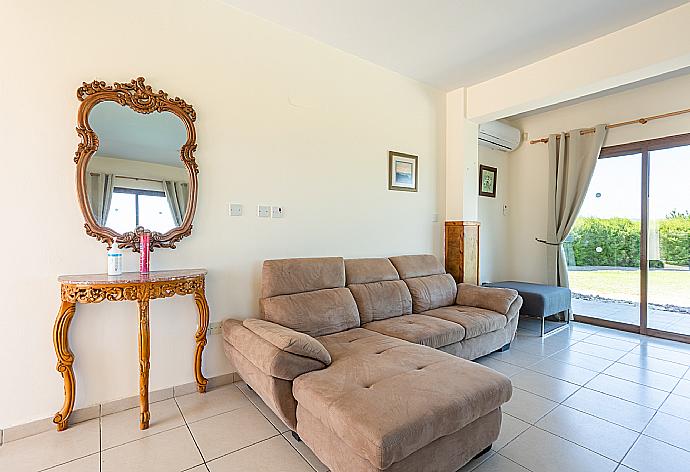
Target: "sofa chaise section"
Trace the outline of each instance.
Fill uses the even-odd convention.
[[[317,338],[331,352],[333,363],[326,369],[307,373],[295,379],[293,390],[297,403],[297,432],[309,447],[333,469],[339,471],[417,471],[422,470],[455,471],[497,439],[500,428],[500,406],[510,399],[512,390],[510,382],[505,376],[478,364],[458,358],[429,347],[417,345],[363,329],[357,329]]]
[[[311,344],[311,351],[318,351],[314,337],[359,327],[360,323],[356,305],[349,290],[345,288],[345,275],[343,258],[293,259],[265,262],[262,274],[262,298],[260,302],[263,322],[273,326],[270,331],[282,330],[273,340],[280,337],[294,338],[292,346],[296,344]],[[299,354],[285,350],[280,342],[273,343],[266,339],[265,329],[262,337],[244,325],[250,321],[227,320],[223,323],[224,349],[240,375],[273,410],[290,429],[296,430],[296,403],[292,391],[292,381],[301,374],[326,367],[323,358],[310,357],[303,351]]]

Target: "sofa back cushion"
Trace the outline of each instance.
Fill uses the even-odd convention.
[[[413,306],[413,313],[421,313],[425,311],[447,306],[455,304],[457,293],[457,285],[451,274],[440,274],[434,275],[404,279],[411,294]]]
[[[345,261],[347,285],[353,295],[358,308],[362,324],[412,313],[412,299],[406,284],[400,279],[395,268],[387,258],[370,258],[368,259],[351,259]]]
[[[345,281],[344,262],[342,258],[313,258],[309,259],[289,259],[265,261],[262,274],[262,291],[261,308],[263,319],[282,325],[314,337],[335,333],[360,326],[360,319],[356,304],[350,291],[344,287]]]
[[[345,286],[345,268],[343,258],[339,257],[325,257],[323,258],[301,258],[270,260],[264,260],[262,274],[262,298],[293,294],[331,288],[341,288]]]
[[[402,255],[388,258],[398,272],[400,278],[404,280],[410,278],[433,275],[445,274],[445,270],[443,266],[434,255]]]
[[[425,311],[447,306],[454,305],[457,294],[457,285],[451,275],[446,273],[444,267],[434,255],[406,255],[389,258],[411,293],[413,313],[417,314]]]

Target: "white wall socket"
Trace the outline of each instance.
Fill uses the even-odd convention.
[[[280,206],[272,206],[271,209],[271,217],[274,218],[283,218],[284,216],[284,208]]]
[[[260,217],[270,217],[270,215],[271,207],[267,205],[258,205],[257,210],[257,216]]]
[[[216,335],[220,334],[222,330],[221,326],[221,322],[212,322],[214,323],[210,323],[207,329],[207,335]]]
[[[243,211],[243,207],[242,204],[229,203],[229,215],[232,216],[242,216]]]

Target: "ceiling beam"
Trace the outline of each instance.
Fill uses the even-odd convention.
[[[490,121],[542,108],[673,72],[690,66],[690,7],[689,3],[630,26],[505,74],[467,88],[467,118],[477,123]]]

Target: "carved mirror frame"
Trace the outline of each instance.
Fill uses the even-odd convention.
[[[195,125],[196,113],[192,107],[179,97],[171,98],[162,90],[154,91],[142,76],[127,83],[115,83],[108,85],[102,81],[85,82],[77,91],[77,97],[81,103],[78,111],[77,126],[76,130],[81,140],[76,151],[74,159],[77,167],[76,178],[77,195],[80,207],[84,217],[86,233],[107,244],[109,249],[114,242],[121,248],[132,248],[136,253],[139,249],[139,235],[145,231],[150,232],[151,250],[155,247],[176,248],[175,243],[191,233],[193,220],[196,208],[198,184],[197,180],[198,168],[193,154],[197,147]],[[132,231],[121,234],[107,227],[99,225],[96,221],[91,210],[86,191],[86,171],[88,162],[98,149],[99,143],[98,137],[91,127],[88,120],[90,112],[97,104],[106,101],[112,101],[128,107],[138,113],[147,114],[167,111],[173,113],[185,123],[187,134],[186,141],[180,151],[180,158],[189,172],[189,200],[182,224],[164,233],[148,230],[140,226]]]

